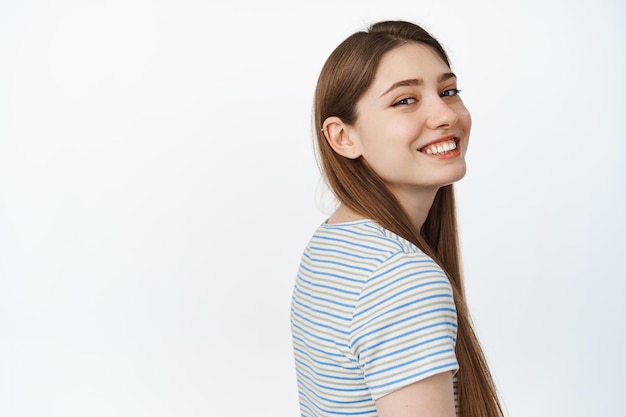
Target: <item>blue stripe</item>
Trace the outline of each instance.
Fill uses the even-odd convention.
[[[312,405],[318,410],[325,413],[333,415],[364,415],[369,414],[376,413],[376,410],[369,410],[358,412],[348,412],[332,410],[324,409],[314,401],[304,392],[300,391],[300,395],[306,399]]]
[[[370,402],[372,401],[371,395],[363,399],[344,401],[331,399],[322,396],[318,393],[313,390],[313,388],[307,385],[303,385],[307,392],[311,394],[318,399],[327,402],[337,404],[347,405],[352,404],[360,404]]]
[[[384,387],[395,384],[420,376],[429,372],[445,369],[449,369],[457,367],[458,365],[455,361],[450,363],[446,364],[435,367],[428,370],[419,372],[403,378],[399,379],[386,383],[370,387],[373,389],[383,388]]]
[[[323,377],[324,378],[341,380],[346,381],[363,381],[363,377],[357,376],[353,377],[349,377],[336,375],[331,375],[322,373],[315,371],[313,367],[305,362],[296,358],[296,363],[298,363],[307,368],[314,374],[319,377]]]
[[[292,310],[292,314],[297,317],[306,322],[314,326],[331,330],[334,333],[338,333],[346,336],[350,335],[348,331],[340,330],[336,328],[331,325],[325,324],[318,322],[306,317],[294,310]]]
[[[328,386],[319,383],[315,381],[309,376],[304,374],[300,369],[296,368],[297,373],[300,377],[305,379],[315,386],[329,391],[348,393],[366,392],[370,390],[365,386],[358,388],[340,388]]]
[[[409,274],[399,276],[399,277],[378,288],[377,288],[372,291],[367,293],[363,293],[359,299],[359,301],[363,300],[375,294],[388,288],[389,287],[409,278],[429,273],[441,273],[441,270],[435,270],[427,269],[413,272]],[[439,279],[441,280],[430,281],[418,285],[411,288],[418,288],[422,286],[437,284],[444,284],[450,288],[450,282],[446,279]]]
[[[326,248],[318,246],[311,245],[309,249],[314,250],[321,252],[335,253],[354,258],[362,260],[368,260],[375,261],[381,264],[382,260],[374,257],[363,256],[358,254],[335,249]]]
[[[300,401],[301,411],[304,407],[305,408],[310,412],[312,416],[315,415],[314,411],[305,403],[302,401]],[[302,397],[303,396],[306,394],[302,393],[299,389],[299,393]],[[301,417],[308,417],[303,413],[301,413]]]
[[[398,368],[404,367],[411,364],[422,361],[426,359],[450,353],[454,354],[454,349],[445,349],[422,356],[399,364],[383,369],[373,372],[367,374],[371,377],[371,376],[379,374],[388,372]],[[427,372],[433,370],[433,368],[430,368],[424,372]]]
[[[345,276],[340,275],[326,272],[315,271],[307,267],[303,264],[299,266],[306,271],[314,275],[328,276],[338,278],[345,281],[354,282],[360,284],[362,284],[366,281],[362,280],[356,279]],[[358,295],[358,292],[353,294]]]
[[[338,363],[332,362],[326,362],[318,360],[311,356],[310,353],[294,345],[294,351],[299,352],[312,362],[313,362],[321,366],[330,367],[336,367],[349,372],[359,371],[361,369],[357,366],[349,366],[351,367],[344,366]],[[348,359],[344,355],[340,354],[333,354],[331,355],[337,357],[343,357],[343,359]],[[331,354],[320,349],[314,349],[326,354]],[[303,340],[302,343],[310,347]]]
[[[437,327],[446,326],[451,326],[455,328],[457,327],[456,323],[443,321],[445,322],[439,322],[406,332],[395,337],[389,339],[385,339],[378,343],[361,350],[361,354],[370,350],[378,347],[383,345],[414,334],[425,330]],[[354,346],[354,341],[352,346]]]
[[[397,355],[403,352],[414,349],[427,344],[434,343],[441,340],[450,339],[455,345],[456,339],[449,335],[444,335],[442,336],[436,337],[404,348],[391,352],[387,354],[375,357],[371,360],[364,363],[363,366],[366,367],[371,364],[379,360],[381,360],[391,356]]]
[[[329,241],[340,242],[350,246],[368,249],[376,252],[377,253],[382,253],[390,255],[395,251],[383,250],[379,247],[374,247],[362,244],[359,244],[352,241],[341,239],[315,235],[314,234],[313,239],[327,240]]]
[[[355,308],[355,304],[349,304],[343,303],[327,298],[312,295],[311,293],[301,290],[296,284],[295,291],[296,291],[301,294],[309,297],[312,299],[325,302],[336,305],[353,309]],[[300,279],[304,282],[311,285],[314,285],[303,279]]]
[[[371,323],[387,315],[415,304],[419,304],[426,301],[438,298],[442,298],[453,299],[452,295],[448,294],[438,294],[430,296],[424,297],[384,311],[376,316],[371,318],[365,323],[353,329],[354,332]],[[439,309],[429,310],[410,317],[411,318],[430,313],[440,311],[449,311],[455,313],[457,311],[453,308],[440,307]],[[354,315],[355,318],[360,315],[381,305],[388,299],[374,305]],[[394,323],[400,323],[406,321],[406,318]]]
[[[372,276],[368,279],[368,283],[382,277],[385,278],[386,275],[390,275],[394,271],[400,268],[407,266],[413,267],[417,264],[421,264],[426,263],[430,264],[436,267],[438,265],[429,258],[422,260],[411,260],[397,265],[390,269],[386,269],[378,274]],[[441,269],[438,268],[433,270],[429,270],[429,272],[436,273],[445,277],[445,275]],[[412,269],[408,270],[412,272]],[[406,276],[411,276],[410,274]]]
[[[306,330],[302,327],[297,324],[292,320],[292,326],[300,331],[305,334],[309,336],[313,339],[321,341],[330,343],[335,344],[342,347],[348,348],[349,347],[345,344],[341,344],[336,342],[332,339],[321,337],[314,334]]]
[[[297,300],[294,300],[294,303],[310,311],[323,315],[332,317],[343,321],[350,322],[352,318],[336,315],[324,310],[316,309]]]
[[[452,298],[452,295],[431,295],[431,296],[412,301],[397,307],[384,311],[375,317],[373,317],[359,326],[352,329],[352,333],[356,332],[387,315],[414,304],[418,304],[429,299],[440,298]],[[399,324],[411,319],[429,314],[445,311],[456,314],[456,309],[449,307],[440,307],[438,308],[432,309],[420,312],[400,320],[396,320],[392,323],[390,323],[385,326],[380,328],[380,330]]]
[[[321,260],[317,259],[311,259],[311,262],[314,263],[327,264],[336,265],[347,268],[352,269],[363,271],[370,273],[374,271],[370,268],[360,267],[353,265],[346,264],[335,261],[328,260],[328,261]],[[361,280],[357,282],[365,282]]]
[[[343,227],[339,226],[332,229],[338,230],[344,233],[362,237],[370,238],[379,240],[390,243],[397,247],[401,252],[403,249],[403,245],[396,241],[390,238],[383,233],[381,229],[377,228],[376,227],[372,228],[376,234],[359,232],[358,229]]]
[[[305,340],[300,337],[294,335],[292,340],[295,340],[306,346],[307,349],[314,351],[316,351],[325,355],[331,356],[334,357],[341,357],[345,358],[345,355],[344,355],[340,353],[330,352],[312,345],[310,344]],[[307,353],[307,356],[311,356],[309,355]],[[296,327],[298,326],[293,326]]]

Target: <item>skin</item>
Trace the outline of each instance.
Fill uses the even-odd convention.
[[[379,417],[456,417],[454,401],[453,384],[453,377],[451,372],[445,372],[424,379],[399,389],[387,395],[382,397],[376,401],[377,412]]]
[[[363,157],[368,163],[385,181],[419,229],[424,222],[439,187],[456,182],[464,176],[466,171],[465,159],[471,126],[471,117],[458,94],[456,77],[451,73],[450,69],[433,50],[423,44],[409,43],[389,51],[383,56],[372,84],[357,103],[357,121],[352,125],[347,124],[337,117],[328,117],[323,125],[327,139],[335,151],[348,158]],[[455,138],[458,151],[445,157],[429,155],[421,151],[426,145],[449,138]],[[329,220],[333,222],[351,221],[362,217],[341,205]]]
[[[409,43],[392,50],[383,56],[372,84],[357,103],[357,120],[352,126],[335,117],[328,117],[323,125],[326,138],[335,151],[348,158],[362,157],[383,179],[418,228],[424,223],[438,189],[461,179],[466,173],[465,159],[471,126],[471,118],[458,93],[455,77],[445,63],[433,50],[421,44]],[[406,386],[376,400],[379,417],[455,417],[452,373],[444,372]],[[423,148],[434,142],[449,142],[453,137],[458,149],[444,156],[427,155]],[[361,215],[340,204],[328,223],[346,222],[362,219]]]

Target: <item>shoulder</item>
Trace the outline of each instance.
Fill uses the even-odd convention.
[[[431,258],[410,242],[393,233],[371,220],[359,220],[361,221],[321,225],[314,234],[304,252],[300,268],[303,276],[315,276],[317,281],[328,278],[330,284],[351,283],[351,290],[362,295],[398,280],[406,282],[433,280],[439,282],[447,280],[442,270]]]
[[[381,261],[398,253],[411,254],[423,254],[423,252],[412,243],[381,226],[373,220],[358,220],[358,221],[330,224],[321,224],[313,236],[311,242],[339,248],[346,250],[357,251],[374,255],[382,256]]]

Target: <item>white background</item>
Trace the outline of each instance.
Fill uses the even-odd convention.
[[[300,253],[313,230],[327,215],[312,150],[310,110],[315,80],[327,55],[349,34],[381,19],[406,19],[424,25],[448,50],[474,124],[466,178],[457,186],[467,290],[475,324],[510,416],[615,416],[623,414],[623,389],[626,376],[625,244],[626,36],[626,7],[619,0],[445,1],[223,1],[4,1],[0,1],[0,416],[296,416],[298,408],[289,329],[290,298]]]

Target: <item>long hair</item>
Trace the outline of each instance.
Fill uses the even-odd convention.
[[[449,60],[440,43],[423,29],[415,24],[399,21],[388,21],[374,24],[367,31],[354,33],[338,46],[329,57],[320,74],[315,92],[314,117],[318,155],[321,171],[329,187],[340,202],[363,216],[374,220],[384,227],[413,243],[439,264],[447,274],[451,283],[458,319],[456,353],[459,364],[458,385],[460,413],[464,417],[495,417],[503,415],[495,387],[483,353],[473,329],[466,303],[462,279],[453,186],[449,185],[439,188],[424,225],[419,231],[384,182],[368,165],[362,157],[350,159],[337,154],[330,146],[320,128],[327,117],[336,116],[349,125],[356,122],[356,103],[372,83],[381,59],[389,51],[412,41],[429,46],[450,67]]]

